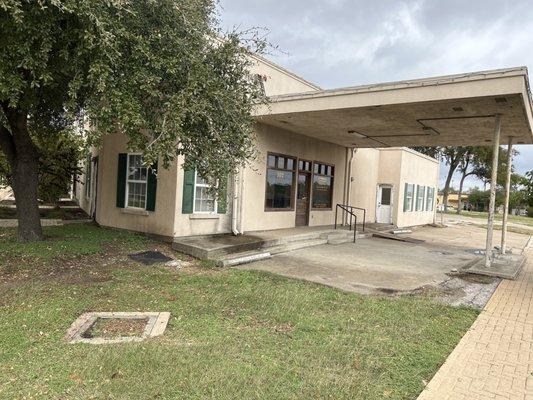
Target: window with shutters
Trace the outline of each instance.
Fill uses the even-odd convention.
[[[414,195],[415,185],[406,183],[405,185],[404,200],[404,207],[403,212],[413,211],[413,205]]]
[[[85,193],[85,197],[90,199],[91,195],[91,182],[92,168],[91,155],[88,155],[87,158],[86,162],[85,177],[85,187],[84,185]]]
[[[429,187],[427,188],[426,207],[426,211],[433,211],[434,207],[434,203],[435,197],[434,199],[435,188],[431,187]]]
[[[126,188],[126,207],[144,209],[146,209],[148,175],[148,168],[143,163],[141,154],[128,154],[127,163]]]
[[[417,185],[417,192],[416,207],[416,211],[424,211],[425,188],[425,187],[426,186]]]
[[[215,196],[212,190],[212,186],[204,179],[196,173],[195,174],[194,206],[193,213],[217,213],[217,201]]]

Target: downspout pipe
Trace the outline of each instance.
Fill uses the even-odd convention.
[[[239,199],[239,179],[240,171],[234,174],[233,177],[232,203],[232,216],[231,227],[233,235],[238,235],[241,233],[237,227],[237,222],[238,206],[240,202]]]
[[[244,210],[245,188],[245,171],[243,167],[240,171],[240,191],[239,200],[238,205],[239,203],[238,220],[238,230],[240,234],[244,234],[245,230],[244,225]]]
[[[358,150],[357,148],[351,148],[351,154],[349,162],[348,171],[348,185],[347,198],[346,200],[348,205],[350,205],[351,189],[351,185],[353,177],[352,176],[352,168],[353,160]]]
[[[347,151],[346,157],[347,161],[345,173],[346,178],[344,187],[345,193],[343,200],[345,205],[350,205],[351,190],[352,176],[352,168],[353,160],[357,151],[357,148],[346,148],[346,153]],[[343,220],[343,225],[347,224],[347,219],[348,215],[343,212],[344,217]],[[348,158],[349,155],[349,160]]]

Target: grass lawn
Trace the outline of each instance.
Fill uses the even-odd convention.
[[[21,245],[15,242],[13,230],[0,230],[0,398],[53,399],[331,399],[415,399],[477,316],[477,310],[440,305],[425,297],[384,298],[350,294],[327,287],[257,272],[209,268],[209,264],[195,263],[179,270],[163,266],[146,267],[129,260],[125,255],[132,250],[157,249],[176,256],[167,245],[150,241],[140,236],[84,225],[45,228],[50,239],[42,243]],[[66,343],[63,338],[72,321],[84,311],[137,311],[171,311],[170,323],[164,336],[139,343],[99,346]]]
[[[533,226],[533,218],[525,216],[511,215],[509,213],[509,221],[510,221],[530,226]],[[479,218],[487,220],[488,216],[488,212],[466,211],[462,211],[459,215],[467,217]],[[495,213],[495,220],[502,221],[502,214]],[[445,214],[458,215],[456,212],[450,212],[450,211]]]
[[[89,216],[80,208],[48,208],[40,207],[39,211],[41,219],[50,219],[73,220],[78,220],[89,219]],[[0,219],[16,219],[17,217],[16,209],[14,208],[0,205]]]

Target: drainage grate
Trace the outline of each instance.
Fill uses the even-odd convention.
[[[160,252],[156,251],[146,251],[138,253],[128,255],[130,259],[141,263],[145,265],[152,265],[158,263],[164,263],[173,259],[169,257]]]

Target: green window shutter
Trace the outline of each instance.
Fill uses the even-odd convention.
[[[126,180],[127,172],[127,153],[119,153],[118,156],[117,184],[116,201],[116,207],[121,208],[125,207]]]
[[[184,173],[183,197],[182,204],[182,214],[192,214],[193,212],[194,191],[195,177],[195,170],[194,169],[190,170],[185,170]]]
[[[409,184],[407,183],[405,183],[404,192],[404,201],[403,210],[404,212],[409,211],[408,208],[407,197],[409,186]]]
[[[158,163],[156,162],[148,169],[147,184],[147,190],[146,211],[155,211],[156,200],[157,184],[157,175],[156,177]]]
[[[226,177],[225,179],[221,179],[219,183],[218,199],[217,203],[218,207],[218,211],[217,209],[218,214],[226,214],[227,210],[227,190],[228,178]]]

